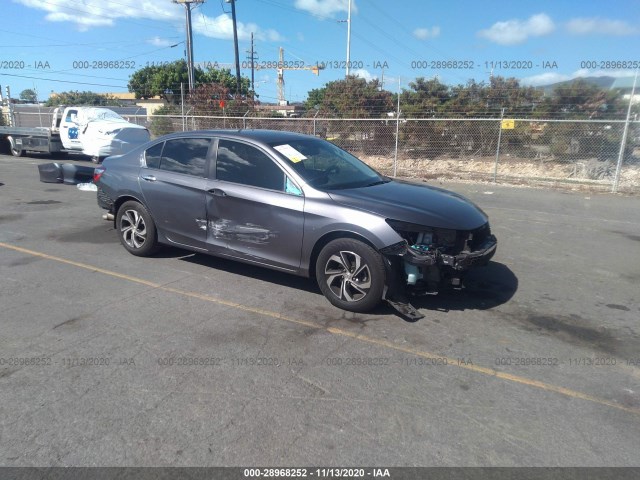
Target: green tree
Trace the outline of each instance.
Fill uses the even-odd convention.
[[[128,84],[129,91],[135,93],[136,98],[141,98],[145,99],[159,96],[170,102],[179,97],[181,84],[188,85],[188,72],[186,60],[180,59],[165,65],[151,65],[138,70],[131,75]],[[236,79],[228,69],[217,69],[210,66],[206,71],[200,68],[194,68],[194,77],[196,85],[207,83],[222,84],[234,94],[248,95],[251,81],[245,77],[241,77],[241,91],[237,92]]]
[[[182,121],[180,118],[181,112],[179,107],[173,106],[162,106],[154,111],[149,128],[151,133],[155,137],[171,133],[178,130],[181,126]]]
[[[306,110],[315,113],[316,108],[320,108],[323,104],[324,98],[326,91],[326,87],[321,87],[323,88],[313,89],[308,92],[306,101],[304,103]]]
[[[404,89],[400,95],[401,109],[405,117],[415,117],[434,116],[435,114],[442,113],[448,100],[450,99],[450,88],[446,85],[442,83],[436,78],[427,80],[423,77],[419,77],[409,84],[410,89]]]
[[[72,105],[103,106],[117,106],[121,103],[117,99],[111,96],[88,91],[69,91],[55,94],[52,94],[47,101],[45,105],[51,107],[63,105]]]
[[[179,92],[174,92],[174,89],[180,89],[180,83],[188,84],[188,78],[187,65],[184,60],[178,60],[165,65],[152,65],[144,67],[131,74],[128,84],[129,91],[135,93],[136,98],[146,99],[159,96],[170,102],[173,98],[174,93],[179,94]]]
[[[549,118],[584,119],[608,117],[617,113],[620,108],[616,101],[618,95],[617,91],[605,90],[582,79],[579,79],[556,86],[550,95],[545,96],[544,100],[538,109],[538,113],[542,116]]]
[[[487,111],[487,104],[486,97],[487,84],[470,79],[466,84],[459,84],[451,88],[450,96],[445,108],[446,116],[456,116],[474,118],[486,115]]]
[[[393,97],[391,93],[381,89],[381,83],[376,79],[368,81],[362,78],[354,76],[350,76],[342,80],[333,81],[326,84],[320,105],[320,110],[325,114],[337,116],[359,118],[378,118],[385,117],[387,113],[394,110]]]
[[[618,92],[607,90],[581,79],[556,85],[551,93],[544,98],[537,110],[537,115],[542,118],[575,119],[592,119],[619,118],[626,114],[625,105],[618,100]],[[582,158],[596,157],[602,160],[612,160],[617,154],[621,137],[621,131],[617,128],[606,125],[588,122],[578,123],[554,123],[547,125],[540,140],[550,146],[550,151],[557,160],[571,161]]]
[[[230,69],[218,69],[210,67],[205,71],[204,71],[199,82],[196,83],[211,84],[217,84],[222,86],[227,89],[230,94],[234,95],[249,96],[253,93],[250,89],[250,79],[241,75],[240,92],[237,91],[237,81],[235,76],[231,73]]]
[[[499,76],[493,76],[486,87],[484,97],[486,103],[487,113],[493,116],[500,116],[501,108],[505,108],[505,114],[518,117],[529,116],[534,110],[542,98],[542,93],[538,90],[532,87],[525,87],[520,85],[520,81],[515,78],[506,78]]]
[[[19,98],[23,101],[29,103],[35,103],[37,99],[37,95],[35,91],[32,89],[25,89],[20,93]]]
[[[241,116],[254,107],[254,102],[251,96],[233,94],[231,89],[223,83],[207,83],[196,86],[193,92],[189,94],[188,101],[196,115],[212,115]],[[235,91],[235,77],[233,85]]]

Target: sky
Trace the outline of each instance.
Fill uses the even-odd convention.
[[[491,75],[520,78],[522,84],[537,86],[583,76],[633,76],[640,63],[640,0],[593,1],[575,0],[539,0],[534,2],[453,0],[404,0],[400,2],[378,0],[351,0],[351,73],[367,79],[379,78],[390,92],[407,87],[416,77],[436,78],[450,85],[464,84],[470,79],[487,82]],[[126,92],[129,75],[144,66],[185,58],[185,7],[167,0],[0,0],[0,86],[9,85],[14,98],[24,89],[35,89],[42,100],[52,92],[86,90],[101,92]],[[310,70],[285,70],[285,98],[291,102],[305,101],[308,91],[345,76],[348,0],[236,0],[241,67],[246,67],[252,32],[260,70],[255,71],[255,88],[262,102],[277,102],[277,71],[271,67],[277,60],[282,46],[287,67],[326,65],[316,77]],[[192,10],[195,63],[230,68],[234,61],[231,4],[223,0],[207,0]],[[249,78],[250,69],[242,68],[241,73]]]

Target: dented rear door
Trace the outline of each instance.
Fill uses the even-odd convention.
[[[140,169],[139,182],[146,204],[159,230],[171,243],[207,251],[206,178],[207,164],[211,138],[177,138],[168,140],[162,144],[156,144],[145,150],[145,165]]]

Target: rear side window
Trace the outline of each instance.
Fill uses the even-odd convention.
[[[207,155],[211,141],[211,139],[203,138],[180,138],[166,141],[162,154],[160,165],[160,169],[177,173],[187,174],[197,176],[205,176],[205,170]]]
[[[163,145],[164,147],[164,141],[149,148],[145,151],[145,158],[146,166],[150,168],[156,168],[156,169],[160,167],[160,161]]]
[[[216,166],[216,178],[220,180],[279,191],[284,191],[284,173],[271,158],[257,148],[240,142],[225,140],[219,140]]]

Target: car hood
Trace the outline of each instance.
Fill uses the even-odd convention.
[[[127,129],[146,130],[146,127],[131,123],[125,120],[114,120],[111,119],[107,120],[95,120],[87,123],[87,128],[96,129],[104,132],[113,130],[118,129]]]
[[[473,230],[485,224],[488,220],[486,214],[478,207],[463,196],[450,191],[430,186],[392,180],[382,184],[366,187],[328,192],[331,198],[339,204],[377,214],[389,219],[397,220],[431,227],[461,230]]]

